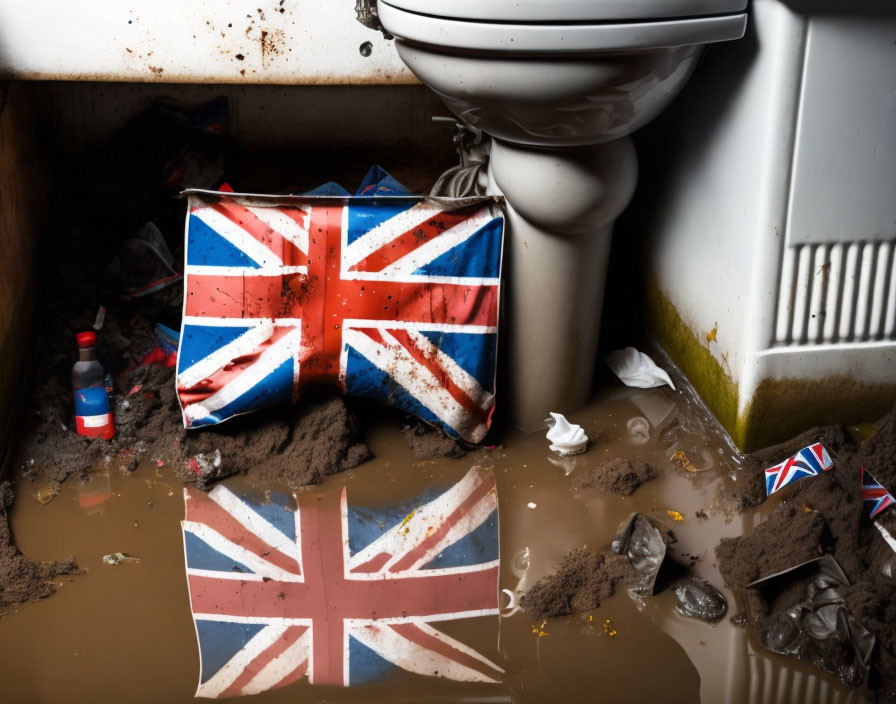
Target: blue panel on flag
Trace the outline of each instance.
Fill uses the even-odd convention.
[[[189,224],[187,255],[187,264],[193,266],[222,266],[258,268],[259,265],[244,252],[232,244],[195,215],[190,215]]]
[[[397,674],[394,665],[371,649],[361,643],[357,639],[349,637],[349,661],[350,677],[349,682],[350,686],[365,684],[386,679],[389,674]]]
[[[438,276],[464,276],[488,278],[497,278],[500,273],[502,235],[503,231],[503,220],[496,218],[476,232],[471,237],[415,271],[415,274]]]
[[[268,497],[269,503],[260,504],[255,502],[247,503],[248,507],[267,521],[293,542],[296,536],[295,514],[289,499],[284,494],[272,493]]]
[[[202,676],[201,683],[205,682],[231,660],[233,656],[244,647],[245,643],[264,628],[264,624],[251,624],[202,620],[196,619],[196,627],[200,648]]]
[[[231,342],[246,332],[250,328],[239,326],[232,326],[196,325],[184,324],[178,355],[178,372],[186,369],[207,356],[210,349],[217,349]]]
[[[381,202],[375,205],[355,202],[349,207],[347,221],[348,221],[347,244],[351,244],[360,237],[366,234],[375,227],[402,213],[408,209],[408,202],[392,203]]]
[[[450,357],[465,371],[472,376],[485,388],[491,387],[494,382],[494,378],[497,349],[497,333],[476,334],[462,333],[453,333],[437,331],[421,331],[421,333],[443,352]]]
[[[349,347],[346,364],[347,375],[346,382],[346,392],[351,395],[384,401],[406,412],[417,416],[426,422],[441,426],[438,417],[402,387],[393,383],[391,377],[371,363],[353,349]],[[456,437],[459,435],[449,427],[444,427],[447,433]]]
[[[398,525],[418,506],[431,500],[440,493],[437,489],[431,489],[421,494],[412,501],[405,502],[397,506],[372,508],[361,506],[348,506],[348,515],[349,547],[351,554],[356,554],[382,535],[386,531]]]
[[[216,551],[204,541],[190,533],[185,533],[185,551],[187,567],[191,569],[213,570],[231,572],[251,573],[250,569],[245,565]]]
[[[192,424],[197,427],[217,424],[222,420],[240,414],[272,406],[290,401],[291,396],[294,365],[292,361],[288,360],[272,371],[263,381],[256,384],[234,401],[224,406],[203,418],[194,420]]]

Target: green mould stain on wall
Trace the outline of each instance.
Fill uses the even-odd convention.
[[[675,307],[654,278],[649,282],[646,300],[646,318],[648,328],[660,344],[682,371],[737,444],[741,446],[737,431],[738,390],[736,385],[700,338],[706,339],[706,335],[698,335],[686,324]]]
[[[742,451],[749,452],[776,444],[818,425],[836,424],[851,425],[876,420],[891,409],[896,401],[896,384],[868,384],[844,375],[832,375],[820,380],[793,378],[762,380],[743,412],[738,413],[739,395],[737,385],[710,352],[708,344],[718,332],[715,327],[711,334],[693,332],[654,278],[649,282],[646,299],[646,319],[649,330],[685,375]]]

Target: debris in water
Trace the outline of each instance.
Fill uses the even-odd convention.
[[[551,442],[549,449],[563,456],[573,455],[585,452],[587,448],[588,438],[581,426],[569,423],[562,414],[550,412],[551,417],[545,422],[550,426],[546,437]]]
[[[369,57],[372,53],[373,44],[369,41],[365,41],[360,45],[359,50],[360,54],[364,57]]]
[[[58,494],[59,490],[58,486],[53,486],[41,488],[35,495],[35,499],[42,504],[46,504],[53,500]]]
[[[624,349],[613,351],[605,361],[612,371],[626,386],[642,388],[652,388],[667,385],[674,390],[675,388],[667,372],[661,368],[647,355],[630,346]]]
[[[612,543],[612,551],[627,558],[638,577],[631,582],[630,590],[636,593],[654,594],[657,578],[667,553],[667,549],[673,538],[670,532],[663,524],[649,516],[639,513],[634,513],[621,525],[616,537]]]
[[[611,638],[614,638],[618,632],[613,625],[613,621],[609,619],[605,619],[602,625],[604,633]]]
[[[671,509],[667,509],[666,514],[674,521],[679,522],[683,521],[685,516],[681,512]]]
[[[670,458],[671,461],[687,471],[694,473],[698,471],[698,469],[687,456],[683,450],[677,450]]]
[[[648,420],[641,416],[637,416],[628,420],[626,425],[629,436],[629,441],[637,445],[644,445],[649,441],[650,435],[650,424]]]
[[[702,619],[710,623],[714,623],[721,619],[727,613],[727,602],[719,590],[709,583],[703,580],[693,578],[675,587],[674,592],[678,602],[675,607],[676,611],[683,615]]]
[[[118,552],[109,554],[105,555],[102,559],[105,564],[113,565],[117,565],[125,563],[139,563],[141,558],[134,557],[126,553]]]
[[[538,637],[548,636],[549,634],[545,629],[547,621],[545,618],[541,623],[536,625],[534,623],[531,627],[531,632]]]

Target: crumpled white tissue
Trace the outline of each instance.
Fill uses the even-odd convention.
[[[646,388],[653,388],[667,384],[674,390],[674,385],[667,372],[655,364],[649,356],[632,347],[626,347],[625,349],[613,351],[605,361],[610,368],[624,384],[631,387]]]
[[[551,442],[549,449],[563,456],[578,454],[586,450],[588,438],[581,426],[569,423],[562,414],[549,412],[554,424],[549,428],[546,437]],[[548,424],[552,421],[548,419]]]

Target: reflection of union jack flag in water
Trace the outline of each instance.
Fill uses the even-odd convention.
[[[463,681],[498,682],[504,671],[474,650],[430,626],[434,622],[497,614],[498,547],[497,500],[493,475],[474,467],[460,482],[444,493],[426,496],[397,510],[374,510],[347,505],[345,490],[327,495],[302,493],[297,511],[287,510],[285,496],[263,505],[236,496],[221,485],[208,494],[186,488],[185,553],[191,603],[201,654],[201,674],[197,696],[222,697],[256,693],[291,683],[307,675],[312,684],[353,685],[380,679],[402,670]]]
[[[861,492],[863,501],[872,503],[871,507],[870,518],[874,518],[885,509],[894,503],[894,497],[862,466],[861,472],[862,490]]]
[[[783,462],[765,470],[765,475],[767,495],[771,494],[785,486],[805,476],[814,476],[832,468],[833,463],[828,453],[821,443],[815,443],[801,450]]]
[[[297,397],[301,385],[332,384],[351,394],[389,402],[472,442],[481,440],[488,428],[493,407],[502,227],[503,219],[494,201],[483,199],[462,205],[401,197],[381,198],[248,197],[192,192],[186,234],[186,290],[178,372],[178,392],[187,426],[212,425],[235,415]]]

